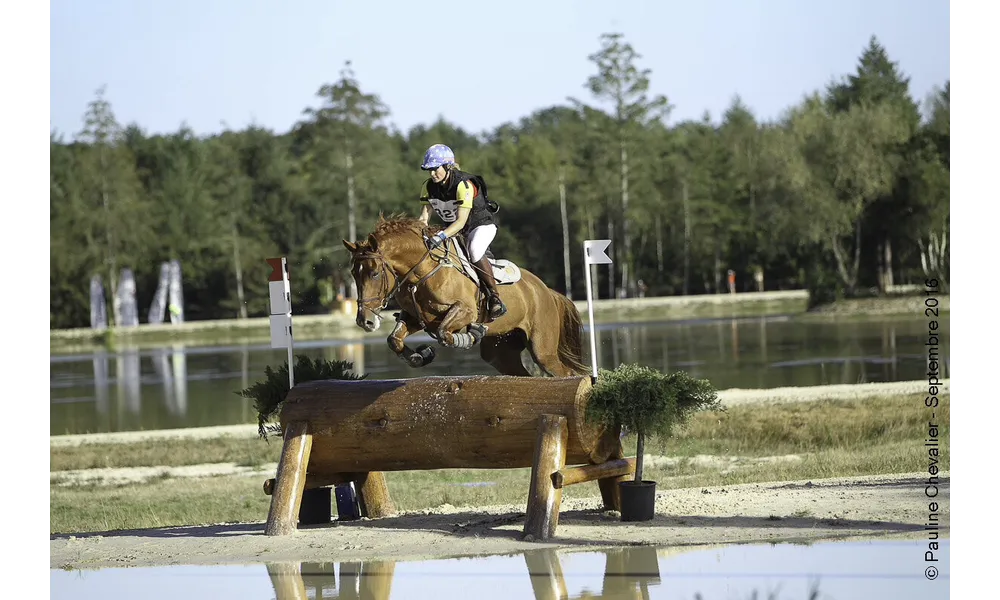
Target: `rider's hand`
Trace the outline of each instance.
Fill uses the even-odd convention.
[[[437,248],[444,243],[448,236],[442,231],[428,239],[428,247],[432,250]]]

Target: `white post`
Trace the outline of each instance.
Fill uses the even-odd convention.
[[[588,311],[590,330],[592,375],[592,383],[596,383],[598,376],[598,366],[593,301],[591,274],[591,264],[611,264],[613,260],[607,255],[606,251],[612,240],[584,240],[584,261]]]
[[[288,359],[289,389],[294,388],[293,341],[291,314],[290,287],[286,257],[266,259],[273,269],[269,279],[270,313],[271,348],[287,347]]]

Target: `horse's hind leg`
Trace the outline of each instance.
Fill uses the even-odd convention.
[[[555,335],[549,334],[541,334],[536,331],[536,336],[528,340],[527,346],[534,361],[546,375],[558,377],[569,377],[578,375],[561,361],[558,351],[558,331]]]
[[[526,368],[521,359],[522,353],[525,348],[523,335],[518,332],[513,332],[502,336],[490,336],[484,337],[481,343],[481,355],[484,361],[490,364],[502,375],[523,376],[529,376],[533,375]]]

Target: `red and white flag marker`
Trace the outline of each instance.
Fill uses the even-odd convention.
[[[286,257],[265,259],[272,269],[269,279],[270,317],[271,348],[287,348],[288,358],[289,388],[294,387],[293,363],[293,342],[291,312],[290,287]]]
[[[592,383],[596,383],[598,372],[596,340],[594,325],[594,315],[591,276],[591,265],[598,264],[610,264],[614,261],[606,254],[612,240],[584,240],[584,259],[586,278],[586,287],[589,319],[590,325],[591,356],[592,368]]]

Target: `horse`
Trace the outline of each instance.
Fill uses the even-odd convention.
[[[356,324],[367,332],[373,332],[381,326],[381,313],[393,298],[402,310],[396,314],[396,326],[386,340],[390,349],[412,368],[424,367],[435,359],[434,347],[425,344],[414,350],[405,343],[407,337],[422,330],[446,347],[469,349],[479,344],[481,358],[503,375],[530,376],[531,361],[545,375],[557,377],[586,375],[588,368],[582,361],[582,321],[576,306],[563,294],[551,289],[538,276],[507,261],[493,261],[496,274],[498,263],[508,263],[506,281],[502,269],[497,281],[499,293],[508,310],[496,320],[487,323],[486,303],[464,251],[453,237],[434,251],[428,248],[426,239],[441,229],[408,216],[393,215],[388,218],[380,214],[374,229],[364,241],[342,241],[351,254],[351,270],[359,295]],[[522,363],[522,354],[526,349],[530,355],[529,366]]]

